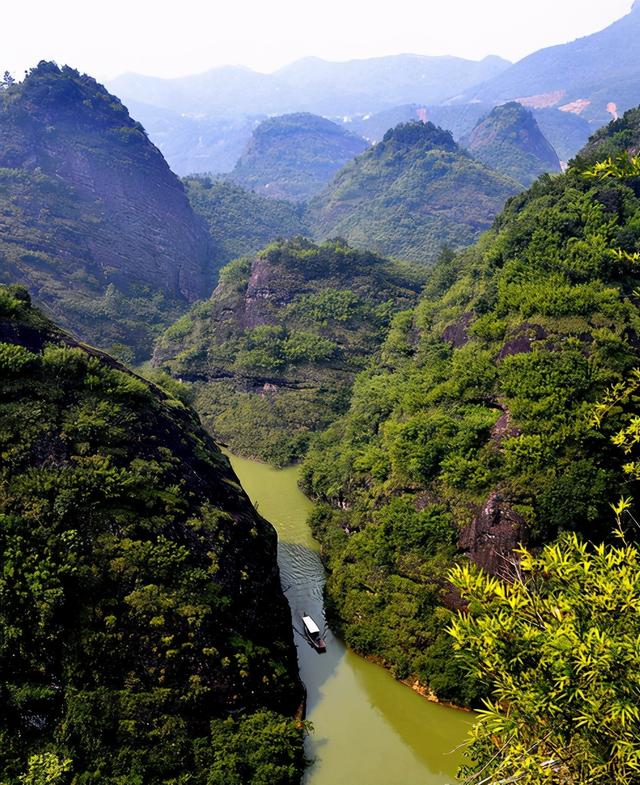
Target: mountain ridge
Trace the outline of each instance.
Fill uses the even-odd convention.
[[[264,74],[239,66],[226,66],[195,75],[165,80],[157,77],[121,76],[109,81],[109,86],[126,101],[133,98],[184,113],[244,113],[248,114],[306,112],[336,116],[361,111],[372,111],[403,102],[395,99],[417,84],[421,85],[419,100],[440,101],[472,84],[476,84],[509,65],[508,61],[493,55],[478,61],[451,56],[434,56],[409,54],[356,59],[342,62],[327,61],[320,58],[303,58],[270,74]],[[304,96],[297,95],[294,88],[296,80],[304,85]],[[314,81],[309,85],[309,66],[314,70]],[[248,91],[242,96],[238,95],[241,89]]]
[[[593,130],[640,103],[640,89],[637,85],[640,74],[640,67],[635,56],[635,43],[640,33],[640,9],[635,5],[630,12],[604,29],[567,43],[544,48],[529,55],[478,87],[468,91],[453,102],[483,101],[495,104],[515,100],[532,107],[553,106],[582,115],[588,119]]]

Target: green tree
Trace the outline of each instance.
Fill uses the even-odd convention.
[[[28,763],[28,767],[27,772],[19,777],[19,780],[22,785],[58,785],[66,779],[65,775],[70,771],[72,764],[71,759],[63,759],[54,753],[47,752],[30,756]]]
[[[490,696],[472,732],[467,764],[460,773],[471,783],[538,785],[568,785],[576,783],[635,785],[640,782],[640,590],[640,556],[637,547],[626,542],[619,526],[619,546],[591,546],[572,533],[545,547],[539,555],[521,549],[518,563],[514,561],[514,578],[510,583],[491,577],[468,565],[454,567],[449,578],[469,605],[469,613],[460,613],[449,629],[456,646],[471,673],[490,685]],[[618,521],[629,503],[623,500],[616,509]]]

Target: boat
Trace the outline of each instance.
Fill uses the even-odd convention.
[[[321,636],[319,628],[311,616],[310,616],[305,613],[302,617],[303,624],[305,633],[312,646],[319,652],[326,652],[326,643]]]

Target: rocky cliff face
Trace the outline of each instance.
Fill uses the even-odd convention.
[[[132,120],[124,106],[94,80],[71,69],[43,62],[21,82],[0,94],[0,258],[2,262],[1,281],[26,283],[39,301],[64,324],[85,339],[106,347],[117,343],[148,349],[155,325],[173,317],[189,303],[208,294],[214,279],[213,250],[203,221],[193,213],[182,186],[139,124]]]
[[[530,185],[537,177],[546,172],[561,172],[560,162],[554,149],[542,133],[532,113],[516,102],[511,102],[494,108],[488,115],[480,120],[469,135],[460,141],[476,159],[525,185]]]

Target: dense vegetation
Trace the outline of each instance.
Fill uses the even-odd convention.
[[[561,785],[569,783],[636,785],[640,780],[640,709],[638,705],[640,654],[637,643],[640,632],[640,552],[628,541],[617,547],[590,547],[572,533],[534,556],[529,550],[518,553],[519,567],[513,580],[506,583],[463,567],[456,570],[451,578],[472,612],[456,619],[452,629],[457,648],[462,649],[467,666],[491,686],[491,700],[474,728],[464,774],[474,779],[481,772],[493,782],[515,781],[527,785]]]
[[[220,283],[210,300],[198,304],[166,331],[159,342],[154,357],[155,364],[193,384],[196,407],[211,432],[237,452],[283,465],[303,456],[312,432],[323,429],[347,408],[352,379],[379,347],[393,314],[415,302],[424,277],[418,270],[352,249],[339,241],[317,245],[298,237],[288,241],[273,244],[256,256],[235,260],[220,272]]]
[[[262,122],[254,131],[246,149],[229,175],[229,179],[269,198],[284,199],[296,202],[304,202],[322,190],[340,169],[368,146],[366,141],[328,119],[307,113],[276,116]]]
[[[473,159],[454,142],[450,132],[417,121],[402,124],[387,132],[381,141],[344,168],[327,188],[310,204],[309,219],[315,235],[320,238],[341,236],[356,247],[370,248],[380,253],[425,264],[435,261],[440,248],[445,245],[459,247],[472,243],[483,229],[487,229],[508,198],[521,190],[518,184]]]
[[[0,283],[21,283],[27,285],[36,299],[56,320],[82,337],[129,360],[149,355],[155,336],[195,300],[209,293],[216,273],[204,222],[192,212],[181,184],[138,123],[132,120],[122,103],[91,78],[72,69],[42,62],[21,82],[0,90]]]
[[[302,207],[283,200],[268,199],[228,181],[216,180],[206,176],[193,176],[184,179],[187,195],[194,210],[205,219],[215,248],[216,259],[224,264],[245,255],[254,254],[276,239],[308,234]]]
[[[640,555],[637,547],[638,521],[630,511],[635,499],[627,496],[612,506],[616,516],[615,536],[623,546],[594,545],[572,533],[545,547],[538,556],[521,547],[509,560],[507,582],[479,573],[475,567],[458,566],[450,572],[450,580],[468,606],[448,628],[467,667],[486,684],[490,699],[473,729],[462,773],[472,780],[485,773],[491,781],[506,778],[528,785],[548,783],[624,783],[631,785],[640,782],[640,710],[637,704],[639,653],[637,644],[640,627]],[[623,472],[630,478],[640,480],[640,420],[639,405],[640,369],[636,369],[610,387],[589,413],[589,423],[599,428],[613,416],[620,422],[609,438],[624,454]],[[637,133],[626,150],[624,144],[583,172],[586,177],[603,181],[640,182],[640,156],[636,155]],[[607,147],[607,136],[621,140],[620,131],[637,127],[638,113],[631,113],[591,142],[591,155]],[[613,250],[620,261],[636,265],[640,254],[618,247]]]
[[[542,133],[532,113],[517,102],[511,102],[494,108],[486,117],[480,119],[468,137],[460,141],[473,156],[502,173],[526,185],[531,185],[541,174],[560,171],[560,163],[556,152]]]
[[[327,586],[328,605],[346,640],[360,652],[381,657],[400,677],[415,673],[443,698],[463,701],[472,699],[483,686],[462,678],[448,653],[451,645],[444,631],[457,600],[445,578],[448,566],[462,552],[491,573],[502,574],[506,558],[521,540],[533,546],[549,542],[562,532],[575,531],[599,540],[609,532],[609,505],[623,492],[638,495],[620,468],[608,436],[623,416],[615,406],[602,431],[587,416],[609,385],[624,380],[638,361],[639,312],[636,292],[640,276],[635,260],[640,250],[640,177],[621,180],[586,177],[582,171],[597,158],[639,143],[640,135],[634,112],[599,137],[566,175],[541,178],[528,192],[512,200],[491,230],[475,247],[457,255],[445,254],[431,275],[419,306],[396,317],[378,363],[357,377],[349,412],[320,437],[304,466],[304,488],[320,501],[312,519],[331,573]]]
[[[299,780],[303,728],[293,718],[301,699],[287,605],[280,590],[274,530],[255,513],[225,459],[201,427],[194,412],[177,399],[128,372],[109,357],[75,343],[31,307],[26,289],[0,287],[0,553],[0,780],[4,783],[138,783],[200,783],[204,785],[292,785]]]

